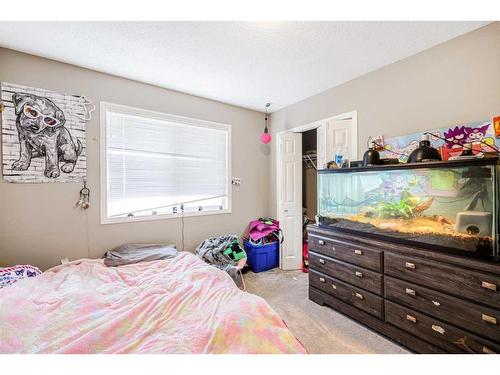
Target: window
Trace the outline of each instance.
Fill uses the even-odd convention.
[[[111,223],[194,215],[198,215],[230,212],[231,204],[229,178],[230,144],[230,126],[105,103],[101,103],[101,197],[101,218],[103,223]]]

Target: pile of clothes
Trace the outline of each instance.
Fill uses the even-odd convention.
[[[232,277],[236,277],[237,273],[241,270],[246,263],[247,256],[240,244],[239,236],[234,235],[226,235],[222,236],[209,238],[203,241],[196,249],[196,255],[207,263],[212,265],[226,272]]]
[[[206,262],[226,272],[235,279],[239,273],[241,277],[243,272],[248,269],[247,261],[249,257],[241,245],[240,237],[234,235],[224,235],[222,236],[209,238],[203,241],[196,249],[197,256]],[[254,245],[263,245],[271,243],[282,242],[283,240],[282,232],[279,227],[279,222],[273,219],[267,218],[260,218],[249,223],[248,230],[248,239],[244,239]]]
[[[271,218],[259,218],[258,220],[254,220],[249,223],[248,230],[248,240],[251,244],[256,245],[263,245],[279,241],[281,244],[284,239],[281,229],[279,227],[279,222]]]

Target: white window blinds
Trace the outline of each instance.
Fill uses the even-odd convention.
[[[201,121],[174,117],[160,118],[156,115],[148,117],[146,112],[136,115],[107,108],[105,115],[106,159],[106,218],[138,217],[196,211],[200,213],[228,209],[228,158],[229,126],[220,124],[206,124]]]

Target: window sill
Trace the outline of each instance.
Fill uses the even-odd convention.
[[[165,214],[146,216],[123,217],[117,218],[109,218],[101,217],[101,224],[115,224],[128,223],[148,221],[163,220],[174,219],[181,219],[183,215],[185,217],[183,218],[192,217],[210,216],[213,215],[228,214],[232,213],[232,209],[227,209],[219,210],[200,212],[190,212],[182,214],[183,213],[171,214]]]

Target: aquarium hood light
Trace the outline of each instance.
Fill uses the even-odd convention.
[[[419,147],[410,154],[408,159],[408,163],[422,162],[429,161],[441,161],[442,159],[440,154],[438,150],[431,146],[429,135],[424,133],[419,144]]]
[[[369,166],[378,165],[380,162],[380,155],[376,148],[376,142],[372,139],[371,145],[368,149],[364,154],[363,159],[363,166]]]

